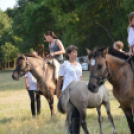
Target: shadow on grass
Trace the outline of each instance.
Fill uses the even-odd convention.
[[[12,118],[8,118],[4,117],[4,118],[0,120],[0,124],[7,124],[5,123],[10,122],[14,119]]]

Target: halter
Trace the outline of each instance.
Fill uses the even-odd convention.
[[[107,57],[105,57],[106,61],[106,69],[104,73],[101,77],[99,77],[92,75],[90,77],[98,79],[98,82],[97,82],[99,86],[103,84],[104,82],[105,77],[106,73],[110,72],[109,71],[108,66],[108,62]]]
[[[104,73],[101,77],[99,77],[92,75],[90,77],[98,79],[97,85],[98,84],[100,86],[111,77],[125,64],[133,57],[132,56],[128,57],[128,59],[122,64],[121,64],[119,68],[115,70],[112,74],[105,78],[106,73],[109,73],[108,65],[108,61],[107,57],[105,57],[106,61],[106,69]]]
[[[20,70],[19,69],[19,74],[20,74],[24,73],[27,68],[28,68],[29,62],[26,56],[26,65],[24,69]]]

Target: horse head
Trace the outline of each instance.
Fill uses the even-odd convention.
[[[12,78],[15,80],[19,80],[20,77],[25,75],[26,73],[26,72],[30,71],[30,67],[31,69],[29,62],[27,58],[27,53],[26,55],[22,55],[18,57],[17,62],[17,64],[15,70],[13,71]],[[30,53],[33,54],[35,53]]]
[[[90,77],[88,85],[88,89],[92,92],[96,93],[98,91],[99,87],[100,86],[104,83],[104,79],[108,76],[108,67],[106,55],[108,51],[108,49],[106,48],[100,48],[102,49],[97,49],[94,51],[93,52],[87,49],[88,56],[89,62],[90,73]]]

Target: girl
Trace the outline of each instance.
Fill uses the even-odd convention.
[[[63,55],[65,52],[64,47],[61,41],[58,39],[53,31],[47,31],[44,35],[45,38],[47,42],[49,42],[50,56],[53,57],[58,60],[58,61],[61,65],[63,62]]]
[[[82,80],[82,68],[80,64],[76,62],[77,54],[77,47],[73,45],[71,45],[67,48],[65,58],[66,56],[67,61],[61,65],[59,71],[59,75],[57,85],[57,98],[59,98],[60,94],[60,89],[62,81],[63,78],[63,84],[62,91],[65,90],[68,84],[75,80]],[[73,113],[71,121],[72,119],[72,121],[70,129],[70,134],[79,134],[80,132],[80,116],[78,111],[75,107],[75,109]]]
[[[129,54],[130,56],[134,55],[134,12],[131,12],[129,15],[129,21],[128,34],[128,38],[129,50]]]
[[[35,104],[35,100],[37,103],[37,115],[41,114],[40,113],[40,95],[36,94],[36,98],[35,99],[34,91],[37,90],[38,90],[37,87],[37,81],[30,72],[27,72],[24,77],[25,79],[26,88],[29,94],[31,101],[31,108],[32,116],[35,117],[36,113],[35,108],[36,110]]]

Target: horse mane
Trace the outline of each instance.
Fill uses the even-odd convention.
[[[111,47],[102,47],[97,49],[96,50],[94,56],[97,56],[97,52],[102,52],[106,49],[108,49],[108,54],[109,54],[115,57],[122,59],[127,60],[129,56],[123,52],[121,52]]]
[[[25,54],[26,57],[30,57],[37,58],[43,58],[39,56],[38,56],[37,52],[33,51],[33,52]]]
[[[117,57],[121,59],[127,60],[129,56],[125,53],[119,51],[111,47],[109,47],[108,51],[108,55],[109,54],[113,56]]]

